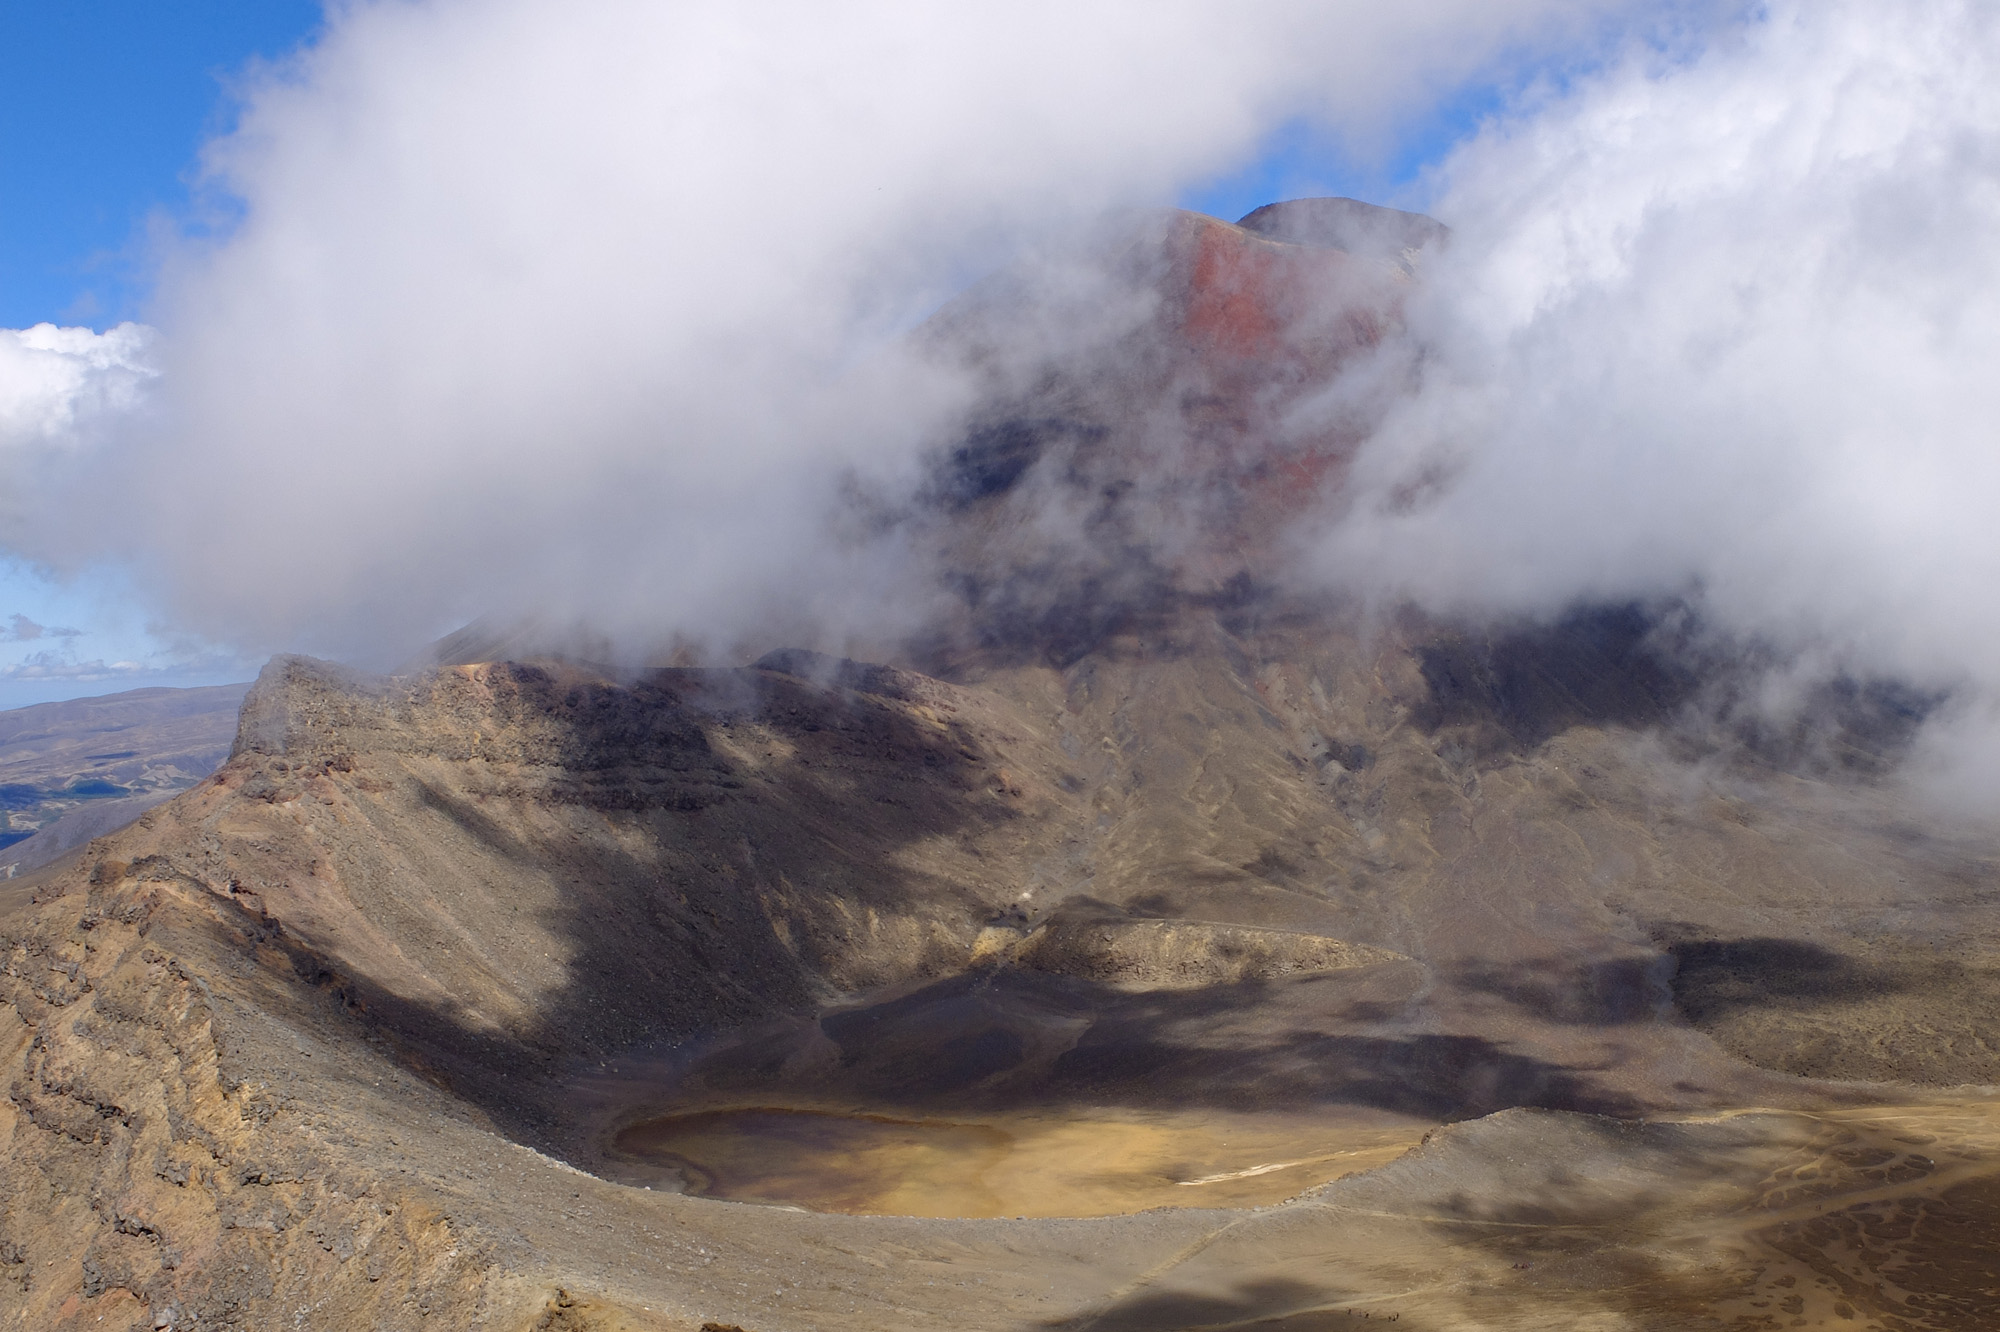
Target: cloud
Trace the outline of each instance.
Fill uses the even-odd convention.
[[[131,688],[147,685],[192,685],[253,678],[261,663],[209,645],[172,640],[147,644],[135,658],[81,657],[70,642],[26,652],[0,664],[0,695],[13,700],[7,707],[48,697],[47,691],[36,686],[84,686],[108,684],[116,688]],[[62,697],[79,691],[67,687],[54,696]]]
[[[101,334],[85,328],[61,328],[44,322],[28,329],[0,330],[0,457],[10,450],[70,438],[81,423],[100,413],[129,411],[137,404],[144,384],[156,374],[147,357],[151,330],[128,322]]]
[[[18,662],[0,669],[0,683],[15,683],[53,681],[95,682],[121,680],[156,673],[158,668],[134,661],[106,662],[100,659],[84,662],[54,651],[41,651],[29,655]]]
[[[928,613],[922,569],[894,535],[847,541],[831,522],[832,495],[901,493],[971,389],[903,351],[905,332],[975,276],[1104,216],[1240,165],[1271,130],[1302,119],[1365,134],[1526,52],[1596,55],[1611,0],[986,5],[429,0],[339,7],[323,43],[248,92],[240,130],[208,150],[210,182],[242,215],[224,238],[171,249],[148,332],[36,329],[0,338],[0,543],[60,569],[122,559],[168,621],[205,641],[394,663],[423,640],[477,617],[587,625],[616,651],[644,654],[689,637],[725,650],[765,637],[834,646],[843,630],[891,631]],[[1719,630],[1777,646],[1799,674],[1880,673],[1955,692],[1956,759],[1932,731],[1939,771],[1960,771],[2000,705],[2000,545],[1989,534],[2000,499],[2000,21],[1990,4],[1690,4],[1626,56],[1530,90],[1437,171],[1433,210],[1455,229],[1412,314],[1422,380],[1393,403],[1306,552],[1316,579],[1457,614],[1552,616],[1579,600],[1688,597]],[[1342,384],[1319,409],[1352,411]]]
[[[0,543],[11,529],[21,529],[48,496],[48,488],[65,465],[74,464],[96,430],[128,423],[142,406],[147,386],[157,373],[150,362],[151,330],[128,322],[101,334],[85,328],[61,328],[46,323],[25,329],[0,329]]]
[[[1504,53],[1595,40],[1589,0],[1321,0],[973,5],[703,0],[668,7],[636,0],[431,0],[336,6],[322,43],[248,93],[240,129],[208,150],[211,185],[241,209],[241,223],[217,244],[190,242],[171,255],[155,305],[160,392],[143,423],[56,458],[0,539],[55,567],[122,557],[178,625],[251,648],[295,647],[381,661],[476,615],[575,619],[641,648],[684,634],[725,641],[776,620],[797,630],[919,611],[895,595],[896,550],[853,551],[825,535],[826,497],[854,474],[893,487],[963,387],[895,353],[896,339],[949,292],[1034,241],[1239,165],[1273,128],[1302,118],[1366,133],[1415,111]]]
[[[83,631],[71,628],[44,626],[19,613],[10,615],[6,628],[0,630],[0,642],[32,642],[46,637],[65,638],[81,637]]]
[[[1428,355],[1422,389],[1402,402],[1364,454],[1344,518],[1324,531],[1316,554],[1321,573],[1389,600],[1407,596],[1450,611],[1547,615],[1576,600],[1691,595],[1722,629],[1815,656],[1829,669],[1886,673],[2000,700],[2000,539],[2000,158],[2000,11],[1978,2],[1905,5],[1819,0],[1773,4],[1751,24],[1689,52],[1642,52],[1566,90],[1526,101],[1452,156],[1439,174],[1436,210],[1456,231],[1418,319]]]

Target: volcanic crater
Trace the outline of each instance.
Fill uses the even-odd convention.
[[[2000,1323],[1990,1256],[2000,1241],[1999,838],[1912,805],[1893,778],[1930,701],[1882,682],[1844,682],[1791,733],[1774,734],[1709,706],[1746,665],[1683,650],[1675,607],[1584,606],[1551,625],[1467,625],[1289,591],[1274,571],[1303,495],[1336,486],[1365,421],[1300,426],[1291,406],[1344,367],[1379,364],[1440,227],[1343,200],[1222,221],[1177,214],[1128,241],[1112,266],[1157,297],[1094,350],[1030,372],[1009,341],[1033,290],[990,285],[944,313],[923,336],[992,378],[986,409],[948,449],[911,533],[957,572],[952,613],[875,664],[784,648],[742,666],[613,670],[554,653],[464,653],[391,677],[284,656],[250,690],[229,761],[210,779],[60,862],[5,884],[0,1050],[7,1064],[0,1298],[24,1327],[654,1328],[1332,1329],[1391,1319],[1412,1328],[1960,1328]],[[1058,500],[1088,511],[1067,548],[1022,539],[1025,517]]]

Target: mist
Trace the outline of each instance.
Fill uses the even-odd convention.
[[[146,389],[156,373],[148,357],[152,331],[129,322],[103,332],[43,324],[20,330],[0,330],[0,524],[19,525],[39,486],[38,468],[58,462],[86,446],[94,433],[118,425],[142,408]]]
[[[773,645],[889,642],[937,613],[934,550],[895,514],[992,384],[927,354],[911,332],[951,297],[994,271],[1030,272],[1062,296],[1042,317],[1048,351],[1136,319],[1072,242],[1250,162],[1273,132],[1304,122],[1364,153],[1475,81],[1513,90],[1407,197],[1451,226],[1451,242],[1427,257],[1394,347],[1292,408],[1291,433],[1365,408],[1373,433],[1294,535],[1296,580],[1468,621],[1551,620],[1579,602],[1673,602],[1775,660],[1764,702],[1779,711],[1830,677],[1893,677],[1950,698],[1923,757],[1943,787],[1969,777],[2000,732],[2000,549],[1990,516],[2000,498],[2000,85],[1994,11],[1980,4],[1642,7],[1549,0],[1479,3],[930,7],[432,1],[338,7],[320,43],[246,83],[240,125],[204,155],[211,228],[164,242],[149,329],[27,330],[0,337],[0,546],[56,570],[119,566],[175,632],[257,653],[294,649],[392,667],[469,620],[589,644],[605,660],[732,659]],[[1052,501],[1031,538],[1059,548],[1079,520]]]
[[[905,333],[950,294],[992,268],[1121,208],[1156,204],[1251,157],[1272,129],[1303,120],[1356,140],[1380,136],[1501,56],[1594,42],[1590,5],[1550,0],[1354,3],[936,6],[430,0],[337,6],[321,43],[248,85],[239,129],[208,147],[205,174],[219,238],[169,242],[151,317],[158,385],[145,413],[77,448],[39,450],[34,497],[9,519],[5,544],[58,570],[106,560],[131,567],[165,619],[190,633],[253,650],[302,649],[386,666],[469,619],[587,631],[626,656],[772,635],[822,640],[848,626],[884,632],[924,611],[894,540],[840,540],[829,497],[855,485],[890,494],[911,487],[921,452],[970,391],[954,375],[911,358]]]
[[[1319,574],[1388,602],[1406,597],[1445,613],[1547,619],[1577,601],[1682,600],[1718,632],[1778,649],[1789,665],[1773,682],[1774,706],[1833,673],[1898,677],[1956,699],[1927,738],[1946,786],[2000,735],[1991,722],[2000,692],[2000,527],[2000,140],[2000,13],[1981,5],[1785,4],[1692,50],[1643,49],[1565,90],[1528,97],[1444,162],[1434,178],[1434,210],[1455,232],[1412,315],[1426,354],[1421,381],[1374,434],[1311,555]],[[1996,783],[1966,787],[1984,802]]]

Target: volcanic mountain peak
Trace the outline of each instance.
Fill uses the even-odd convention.
[[[1272,239],[1300,245],[1341,250],[1360,256],[1391,260],[1413,267],[1415,256],[1445,243],[1449,228],[1428,216],[1377,206],[1342,196],[1288,200],[1261,206],[1237,221],[1237,226]]]
[[[745,666],[610,673],[566,659],[462,661],[383,678],[297,657],[274,660],[247,698],[230,761],[197,788],[6,892],[0,1047],[12,1093],[0,1110],[0,1296],[27,1327],[282,1325],[309,1308],[329,1326],[672,1329],[1343,1327],[1372,1311],[1425,1327],[1712,1327],[1865,1316],[1883,1327],[1991,1325],[2000,1123],[1987,1083],[2000,1082],[1996,839],[1929,820],[1891,782],[1922,700],[1852,690],[1818,744],[1752,741],[1703,720],[1732,663],[1682,652],[1645,607],[1584,608],[1548,626],[1482,630],[1290,597],[1260,580],[1289,487],[1333,485],[1353,433],[1305,410],[1327,383],[1393,360],[1406,267],[1368,252],[1370,215],[1344,205],[1260,212],[1272,234],[1180,213],[1113,247],[1134,300],[1056,357],[1036,345],[1030,283],[971,296],[928,331],[936,351],[988,366],[995,393],[909,524],[959,592],[958,621],[874,664],[785,649]],[[479,629],[450,645],[462,657],[510,640]],[[1393,214],[1380,230],[1434,244],[1435,233]]]
[[[1411,278],[1404,254],[1436,242],[1445,230],[1431,219],[1345,200],[1304,200],[1260,208],[1236,226],[1202,214],[1170,209],[1099,236],[1087,249],[1046,270],[1031,267],[1002,273],[975,287],[933,318],[926,337],[999,371],[1028,369],[1029,380],[1046,373],[1051,356],[1084,361],[1069,372],[1139,375],[1210,373],[1258,377],[1242,360],[1277,355],[1263,377],[1295,377],[1322,371],[1383,332]]]
[[[961,439],[939,452],[936,480],[906,529],[961,605],[963,618],[942,632],[959,645],[1034,637],[1072,652],[1122,625],[1158,621],[1176,605],[1240,603],[1282,577],[1298,527],[1334,507],[1345,470],[1393,393],[1413,372],[1417,350],[1403,328],[1403,306],[1416,278],[1375,239],[1423,240],[1429,220],[1338,199],[1328,208],[1258,213],[1281,237],[1188,212],[1164,213],[1100,241],[1084,259],[985,283],[939,313],[923,333],[931,354],[970,369],[985,386]],[[1052,318],[1076,302],[1073,318]]]

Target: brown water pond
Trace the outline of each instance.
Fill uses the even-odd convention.
[[[1108,1215],[1162,1206],[1245,1207],[1278,1202],[1315,1185],[1393,1160],[1421,1138],[1424,1124],[1333,1123],[1303,1116],[1156,1113],[1085,1118],[1012,1115],[958,1119],[898,1117],[791,1107],[760,1106],[692,1111],[635,1123],[614,1136],[614,1155],[634,1168],[633,1179],[665,1176],[692,1194],[845,1213],[953,1217]]]

